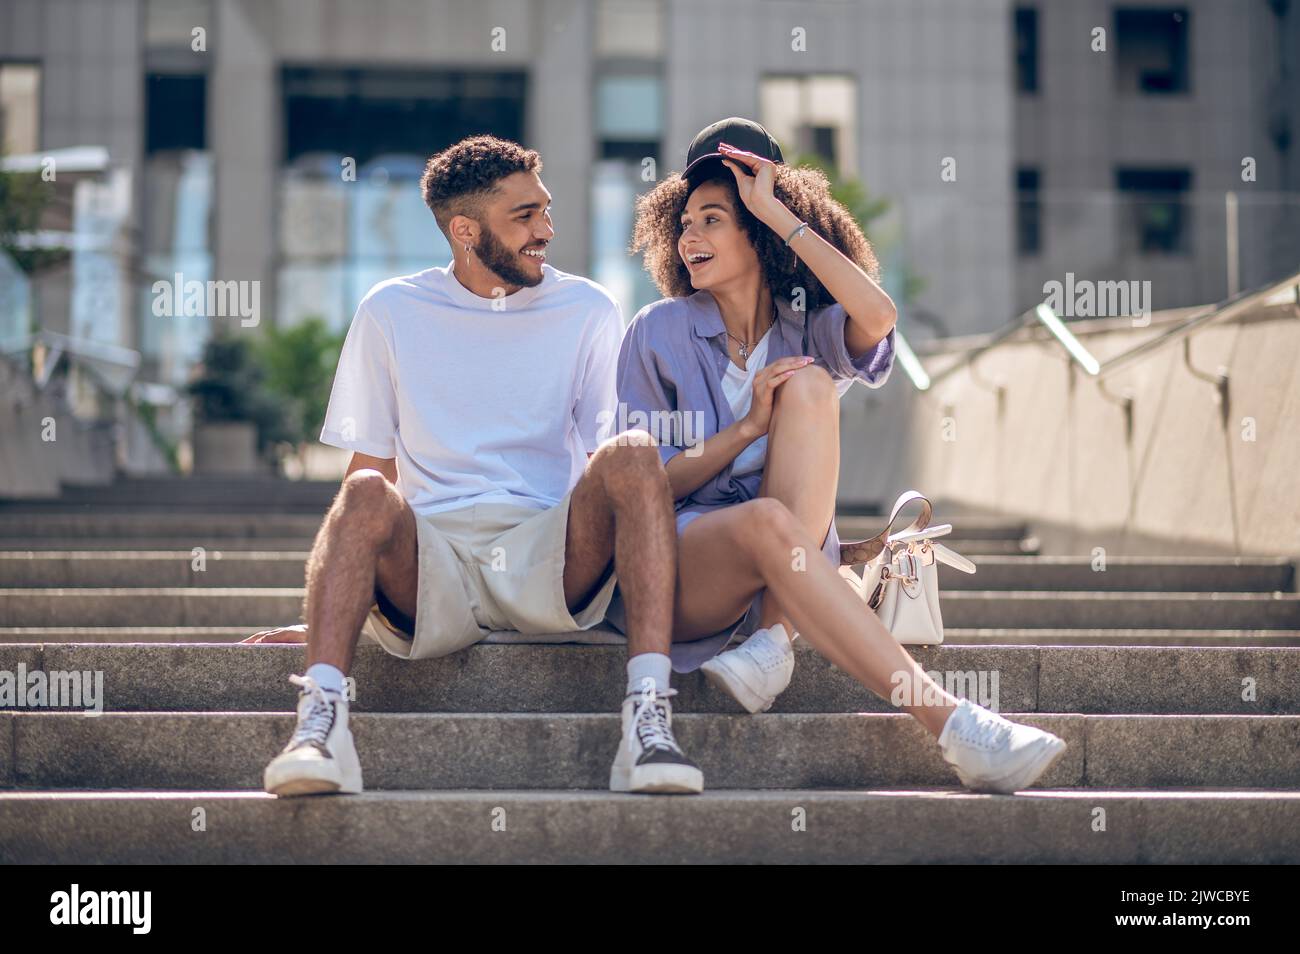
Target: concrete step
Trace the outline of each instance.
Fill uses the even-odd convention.
[[[1300,630],[1028,629],[989,628],[980,629],[945,627],[945,646],[996,646],[1041,647],[1064,646],[1199,647],[1228,647],[1243,648],[1300,646]],[[239,642],[258,630],[248,626],[124,626],[120,627],[62,626],[0,627],[0,644],[133,644],[230,644]],[[605,635],[605,642],[623,642],[618,634],[602,626],[584,633],[558,635],[547,642],[590,643],[597,634]],[[493,634],[486,641],[519,642],[518,634]],[[277,625],[285,625],[288,620],[280,620]]]
[[[941,594],[944,625],[962,628],[1082,628],[1289,629],[1300,629],[1300,594],[1219,592],[1213,593],[1026,591],[976,591],[944,590]],[[202,587],[88,588],[0,588],[0,626],[270,626],[298,620],[305,591],[300,587]]]
[[[164,587],[160,588],[0,588],[0,625],[13,628],[30,625],[95,626],[173,625],[182,626],[252,626],[257,629],[294,622],[300,617],[304,592],[303,588],[237,588]]]
[[[1228,563],[1216,558],[1112,558],[1103,572],[1093,571],[1088,557],[982,556],[977,574],[966,574],[940,564],[939,579],[943,590],[1021,590],[1127,592],[1171,591],[1295,592],[1295,563],[1282,557],[1236,558]],[[210,551],[198,565],[191,549],[152,551],[131,550],[33,551],[0,551],[0,587],[147,587],[154,586],[295,587],[303,584],[307,551]]]
[[[1094,570],[1089,557],[1038,555],[1014,556],[987,555],[978,560],[976,574],[966,574],[940,563],[939,582],[944,590],[1023,590],[1113,592],[1296,592],[1296,570],[1294,561],[1283,557],[1110,557],[1104,571]]]
[[[116,513],[94,510],[83,512],[33,513],[16,512],[0,515],[0,538],[7,541],[24,538],[55,537],[109,538],[121,549],[123,542],[141,538],[182,538],[191,546],[212,546],[211,541],[233,538],[304,537],[310,542],[321,525],[321,516],[314,514],[251,514],[243,511],[201,514],[167,511],[145,516],[135,513]]]
[[[209,560],[217,558],[217,554],[235,552],[241,553],[282,552],[301,554],[305,562],[314,540],[313,536],[224,538],[196,537],[192,535],[166,536],[119,537],[49,536],[0,538],[0,553],[8,553],[88,551],[106,554],[135,551],[178,552],[191,553],[195,547],[203,547]]]
[[[263,769],[289,739],[295,723],[292,713],[104,713],[91,717],[75,712],[27,711],[0,713],[0,739],[11,738],[12,750],[0,770],[0,789],[260,789]],[[367,789],[605,789],[620,735],[618,714],[448,713],[357,714],[351,723]],[[685,752],[701,766],[710,789],[901,787],[958,784],[933,740],[909,715],[870,713],[727,715],[682,712],[674,716],[674,731]],[[1010,717],[1053,732],[1070,744],[1063,756],[1041,779],[1041,787],[1148,788],[1190,787],[1300,789],[1300,715],[1094,715],[1038,713]]]
[[[633,796],[594,791],[395,791],[283,801],[260,793],[148,791],[144,792],[0,793],[0,863],[124,864],[365,863],[591,863],[614,864],[816,863],[1293,864],[1300,859],[1300,793],[1271,791],[1034,790],[1014,796],[977,795],[944,788],[853,791],[708,791],[696,796]],[[204,830],[193,830],[201,807]]]
[[[0,552],[0,587],[22,588],[191,586],[242,587],[303,587],[308,551],[248,551],[227,553],[219,549],[204,554],[199,562],[191,550],[35,551]]]
[[[159,478],[126,478],[109,485],[64,485],[60,497],[50,500],[0,500],[0,512],[59,508],[127,506],[138,505],[173,509],[224,506],[227,510],[264,506],[288,507],[297,506],[319,506],[323,512],[339,489],[340,481],[298,481],[261,477],[243,477],[232,475],[219,477]]]
[[[126,540],[143,537],[164,538],[172,537],[189,538],[231,538],[281,536],[314,536],[325,508],[308,512],[255,512],[241,503],[224,510],[190,510],[183,507],[164,507],[154,510],[88,505],[10,504],[0,509],[0,540],[47,537],[92,539],[105,537]],[[967,522],[943,539],[958,547],[974,548],[978,552],[1020,552],[1026,529],[1024,522]],[[842,539],[873,535],[880,530],[879,522],[865,524],[858,518],[836,519]]]
[[[1178,629],[1134,629],[1118,628],[1084,629],[1028,628],[960,628],[945,626],[945,645],[993,646],[1002,645],[1050,647],[1057,646],[1205,647],[1300,647],[1300,630]]]
[[[1022,628],[1077,628],[1150,627],[1200,629],[1300,629],[1300,594],[1275,592],[1265,593],[1209,592],[1190,593],[1170,592],[969,591],[941,591],[943,623],[965,628],[1013,627]]]
[[[912,656],[951,692],[1003,711],[1108,714],[1300,714],[1300,648],[1245,649],[956,647],[913,647]],[[354,668],[356,712],[614,712],[622,702],[626,656],[625,646],[521,645],[478,644],[451,656],[411,663],[368,643],[358,647]],[[305,671],[305,647],[298,645],[235,646],[67,645],[0,646],[0,671],[102,672],[104,694],[100,706],[111,711],[288,711],[297,696],[287,677]],[[772,708],[775,713],[891,712],[896,710],[801,642],[791,683]],[[696,673],[674,675],[681,712],[740,713],[740,707]]]
[[[126,537],[49,536],[0,537],[0,552],[49,551],[121,551],[125,547],[135,550],[170,551],[191,549],[196,546],[204,546],[210,553],[222,551],[292,551],[307,554],[314,540],[314,533],[310,535],[265,537],[197,537],[193,534],[165,536],[154,535]],[[993,540],[958,541],[954,545],[961,554],[977,562],[985,557],[1013,555],[1020,556],[1033,555],[1039,552],[1036,544]]]

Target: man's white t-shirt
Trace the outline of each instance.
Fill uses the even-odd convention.
[[[722,382],[723,391],[736,421],[742,420],[748,413],[752,404],[754,379],[758,371],[765,366],[769,339],[772,330],[770,326],[746,359],[746,369],[741,369],[729,358]],[[764,465],[768,437],[764,435],[746,447],[733,461],[732,475],[740,475],[761,470]]]
[[[589,454],[606,438],[616,409],[616,365],[623,332],[620,306],[602,286],[543,264],[542,283],[493,300],[479,297],[461,285],[448,264],[376,284],[358,306],[343,347],[321,436],[323,443],[375,457],[396,459],[399,489],[415,513],[428,514],[490,501],[517,503],[544,509],[558,504],[583,473]]]

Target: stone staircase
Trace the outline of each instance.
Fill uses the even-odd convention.
[[[1283,559],[1113,558],[1098,572],[1087,557],[1042,556],[1024,523],[951,516],[937,501],[935,518],[957,525],[950,544],[980,566],[975,576],[940,570],[947,643],[914,654],[960,695],[995,695],[999,710],[1059,734],[1071,746],[1036,789],[1013,797],[966,794],[921,729],[802,645],[792,685],[769,713],[749,717],[696,674],[676,678],[678,739],[705,770],[707,792],[695,797],[613,795],[606,788],[616,743],[626,650],[620,645],[483,643],[447,658],[408,664],[367,643],[358,650],[353,725],[368,790],[363,796],[276,800],[260,792],[261,771],[292,731],[295,691],[287,677],[304,669],[301,645],[235,646],[248,633],[298,619],[305,553],[336,486],[325,483],[133,481],[66,493],[58,502],[0,504],[0,673],[102,673],[102,714],[27,706],[0,711],[0,862],[1099,862],[1300,862],[1300,615],[1293,562]],[[876,532],[879,518],[845,516],[841,535]]]

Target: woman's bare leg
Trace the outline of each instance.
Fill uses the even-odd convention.
[[[797,371],[776,390],[769,429],[763,477],[758,494],[781,501],[818,542],[823,544],[835,512],[839,464],[839,398],[829,373],[813,364]],[[761,628],[782,623],[789,634],[795,630],[774,594],[769,591],[764,598],[760,623]]]
[[[680,537],[674,619],[676,638],[696,638],[722,629],[741,615],[751,600],[764,587],[775,594],[802,636],[822,655],[886,701],[900,685],[906,689],[903,708],[937,738],[958,700],[933,681],[899,644],[826,559],[798,559],[798,547],[808,554],[818,549],[813,537],[784,504],[768,496],[709,512],[689,523]]]

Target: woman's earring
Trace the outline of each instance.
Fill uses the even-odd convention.
[[[469,244],[465,244],[464,249],[467,254],[471,253],[471,247]]]

